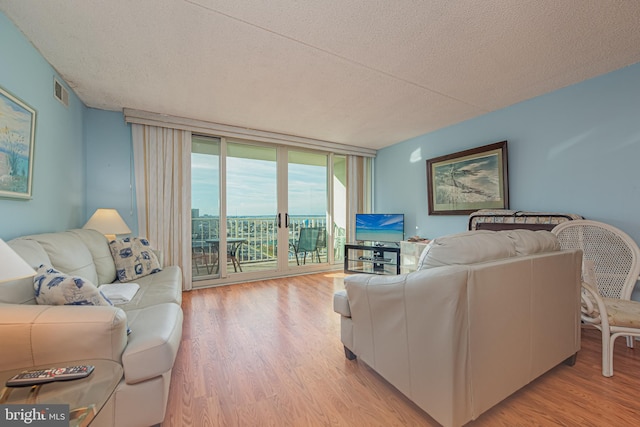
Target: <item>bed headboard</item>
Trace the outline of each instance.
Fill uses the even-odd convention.
[[[469,220],[469,230],[505,230],[514,229],[545,230],[550,231],[557,225],[566,221],[584,218],[576,214],[537,212],[529,212],[509,210],[480,210],[470,214]]]

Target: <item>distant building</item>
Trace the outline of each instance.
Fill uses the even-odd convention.
[[[200,217],[199,213],[199,209],[197,208],[192,208],[191,210],[191,214],[192,218],[198,218]]]

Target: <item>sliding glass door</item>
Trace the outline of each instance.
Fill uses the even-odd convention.
[[[214,246],[214,240],[220,237],[220,156],[221,142],[220,138],[201,137],[193,136],[192,141],[191,168],[192,184],[192,275],[195,280],[206,278],[215,278],[220,276],[218,249]]]
[[[226,146],[226,237],[227,273],[231,275],[242,273],[252,273],[277,270],[277,223],[276,219],[278,208],[277,177],[277,148],[229,141]]]
[[[288,187],[286,203],[287,203],[289,252],[288,263],[289,267],[295,268],[314,263],[327,263],[327,255],[328,193],[327,189],[328,173],[328,154],[289,150],[288,155],[287,181]]]
[[[341,256],[346,220],[345,157],[287,147],[220,138],[193,137],[192,172],[193,276],[195,281],[206,280],[208,285],[226,281],[272,277],[294,271],[312,271],[326,268],[329,263],[341,261]]]

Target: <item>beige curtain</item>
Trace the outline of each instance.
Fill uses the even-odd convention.
[[[191,245],[191,132],[147,125],[132,124],[132,129],[139,235],[147,238],[155,248],[161,250],[164,255],[165,265],[177,265],[181,267],[183,275],[183,290],[190,290],[192,286]]]
[[[372,206],[372,175],[373,159],[369,157],[350,155],[347,158],[347,241],[355,241],[355,213],[367,213],[371,212]]]

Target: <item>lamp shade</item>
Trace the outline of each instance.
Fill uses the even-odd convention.
[[[23,259],[0,238],[0,282],[3,282],[11,280],[15,280],[28,277],[35,275],[35,271],[27,263],[24,259]]]
[[[110,209],[100,208],[95,212],[83,227],[85,229],[94,229],[107,236],[114,236],[120,234],[128,234],[132,232],[119,214],[116,209]]]

